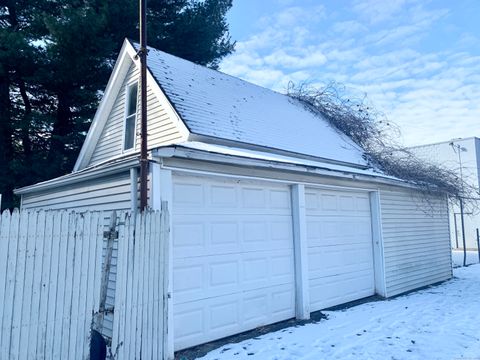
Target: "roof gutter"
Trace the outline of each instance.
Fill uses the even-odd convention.
[[[73,184],[97,178],[116,174],[129,169],[139,167],[138,157],[121,160],[112,164],[99,167],[95,167],[72,173],[67,175],[43,182],[13,190],[16,195],[21,195],[39,191],[44,191],[59,187]]]
[[[305,173],[331,177],[353,180],[374,182],[379,184],[397,186],[413,189],[418,188],[413,184],[408,183],[402,180],[378,175],[379,176],[339,170],[333,170],[326,167],[321,167],[268,160],[229,155],[209,152],[193,149],[174,146],[175,147],[160,148],[152,151],[152,156],[159,158],[178,158],[212,162],[215,163],[230,165],[236,165],[244,167],[251,167],[292,172],[297,173]],[[165,168],[169,168],[174,170],[174,167],[162,165]]]

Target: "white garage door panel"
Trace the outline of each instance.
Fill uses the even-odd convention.
[[[293,249],[292,236],[291,215],[254,215],[206,214],[202,212],[201,214],[185,214],[177,215],[173,222],[174,242],[174,258],[182,258],[196,256],[216,255],[243,252],[268,250],[272,248],[277,249]]]
[[[290,250],[271,250],[271,251],[209,256],[202,256],[175,260],[174,269],[174,304],[231,294],[241,291],[247,291],[272,286],[288,284],[292,283],[294,276],[292,272],[293,262]]]
[[[342,275],[346,275],[361,271],[371,271],[372,269],[370,249],[362,244],[355,244],[353,245],[341,245],[337,247],[314,247],[309,249],[308,261],[309,265],[309,279],[313,279],[327,277]]]
[[[349,244],[359,243],[363,244],[366,237],[371,236],[371,229],[370,214],[362,215],[355,217],[342,214],[334,215],[316,214],[307,208],[307,235],[309,242],[309,246],[336,246],[344,244]]]
[[[184,214],[198,214],[198,209],[202,209],[202,214],[222,214],[224,208],[236,214],[244,214],[248,215],[259,214],[265,214],[262,210],[269,209],[269,214],[290,214],[290,193],[287,186],[281,186],[274,188],[265,188],[248,184],[243,187],[235,185],[239,182],[233,179],[229,185],[227,182],[215,184],[188,182],[187,177],[179,176],[173,186],[173,200],[176,207]]]
[[[293,242],[290,192],[287,186],[229,179],[220,179],[175,175],[173,190],[173,222],[172,226],[173,244],[173,289],[175,344],[177,350],[220,338],[270,323],[294,317],[295,306]]]
[[[355,277],[343,275],[337,276],[333,276],[329,278],[310,279],[310,294],[312,311],[324,309],[333,306],[341,304],[373,295],[371,284],[371,272],[361,273],[355,273]]]
[[[246,292],[241,295],[237,294],[175,305],[174,309],[175,327],[175,346],[179,349],[188,347],[195,343],[216,339],[251,329],[264,324],[280,321],[294,316],[293,309],[295,305],[295,300],[289,284],[284,286],[274,287]]]
[[[309,273],[310,295],[311,310],[314,311],[369,296],[374,294],[374,271],[369,197],[367,193],[331,191],[315,189],[306,189],[306,205]]]

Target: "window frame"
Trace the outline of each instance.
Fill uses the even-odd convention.
[[[122,153],[127,153],[135,151],[137,140],[137,135],[138,103],[138,99],[139,81],[135,81],[125,85],[125,95],[123,123],[122,145]],[[134,117],[134,122],[133,147],[126,149],[125,144],[127,128],[127,119]],[[130,89],[135,86],[137,87],[135,107],[135,112],[128,116],[128,108],[130,100]]]

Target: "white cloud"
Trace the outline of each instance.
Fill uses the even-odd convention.
[[[259,26],[264,28],[268,26],[288,29],[287,27],[291,27],[300,24],[313,23],[317,23],[325,18],[325,7],[321,5],[318,5],[307,8],[296,6],[288,7],[276,13],[264,17],[259,20]]]
[[[460,38],[458,42],[459,45],[467,48],[480,45],[480,38],[470,33],[462,33]]]
[[[371,23],[377,23],[389,20],[395,15],[400,12],[407,2],[406,0],[358,0],[353,3],[353,9],[363,17],[367,19]]]
[[[335,23],[334,24],[332,28],[333,31],[342,35],[350,36],[353,35],[358,35],[367,31],[368,31],[367,27],[361,23],[357,21],[353,20],[348,20],[350,21],[342,21]]]
[[[287,50],[279,49],[266,56],[264,60],[267,65],[274,66],[281,66],[287,68],[296,69],[310,67],[316,67],[324,64],[327,60],[325,56],[321,51],[313,49],[306,49],[302,51],[298,51],[298,49],[291,49],[291,53]],[[296,52],[298,54],[291,55]]]
[[[340,18],[332,16],[333,22],[329,30],[321,31],[317,30],[330,18],[324,7],[307,8],[291,7],[262,19],[260,31],[237,43],[237,51],[222,62],[221,69],[230,74],[279,91],[284,91],[290,81],[299,83],[307,81],[313,85],[321,86],[331,81],[342,83],[358,95],[368,94],[368,99],[391,120],[401,127],[405,143],[410,145],[438,141],[455,137],[480,135],[480,101],[480,56],[467,51],[455,52],[449,48],[439,51],[425,51],[421,45],[424,37],[428,35],[435,23],[448,16],[449,11],[445,9],[426,9],[423,3],[412,0],[399,0],[387,1],[366,0],[354,2],[354,11],[361,14],[360,18]],[[474,37],[464,36],[464,43],[475,41]],[[365,18],[370,25],[364,23]]]

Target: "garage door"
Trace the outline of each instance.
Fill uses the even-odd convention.
[[[178,350],[295,316],[293,239],[292,234],[290,192],[287,186],[235,180],[222,180],[205,177],[196,177],[175,175],[173,187],[173,293],[175,349]]]
[[[330,191],[306,188],[306,205],[310,299],[311,312],[372,295],[374,294],[374,270],[371,225],[369,194],[360,192]]]

